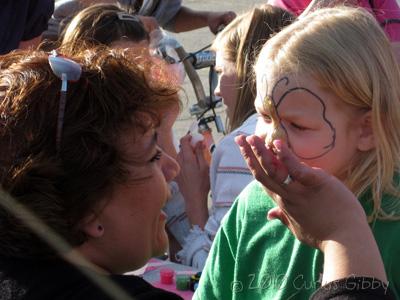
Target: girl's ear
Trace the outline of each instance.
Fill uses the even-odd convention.
[[[361,116],[359,120],[359,137],[357,146],[358,150],[365,152],[375,148],[375,140],[373,131],[372,126],[372,115],[371,111],[368,111]]]
[[[85,232],[87,236],[93,238],[98,238],[104,235],[104,229],[98,217],[95,213],[91,213],[86,217],[82,220],[80,227],[83,232]]]

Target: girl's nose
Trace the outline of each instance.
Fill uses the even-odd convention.
[[[283,128],[281,124],[277,123],[279,124],[276,124],[271,133],[265,138],[265,142],[268,146],[272,146],[272,142],[275,140],[281,140],[285,142],[287,142],[287,137],[286,133]]]
[[[285,131],[280,123],[276,124],[277,123],[267,123],[263,121],[258,121],[256,127],[255,134],[262,139],[265,140],[265,144],[269,145],[270,146],[274,140],[275,140],[279,139],[285,141],[283,142],[287,142],[287,136]]]

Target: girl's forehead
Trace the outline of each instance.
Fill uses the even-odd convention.
[[[259,72],[256,69],[256,76],[257,92],[260,96],[265,97],[276,97],[276,95],[283,93],[288,90],[295,88],[304,88],[314,90],[322,90],[317,80],[313,77],[305,74],[281,73],[274,73],[267,70],[263,70]]]
[[[310,106],[309,104],[316,101],[321,103],[332,102],[333,100],[337,101],[337,97],[330,92],[322,88],[317,81],[313,77],[305,75],[283,74],[275,75],[273,76],[264,71],[263,73],[257,73],[257,93],[255,101],[255,106],[260,110],[265,110],[265,103],[266,99],[271,100],[275,106],[280,106],[283,102],[287,103],[296,104],[297,109],[303,105],[306,107]]]

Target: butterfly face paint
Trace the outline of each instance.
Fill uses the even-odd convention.
[[[332,123],[327,116],[327,106],[323,98],[309,88],[300,86],[290,82],[289,77],[283,77],[274,84],[270,94],[265,97],[263,104],[264,110],[273,128],[266,136],[266,144],[271,147],[273,140],[282,139],[286,141],[296,155],[303,160],[312,160],[317,159],[325,155],[335,147],[336,139],[336,130]]]
[[[276,106],[272,98],[267,96],[264,101],[264,104],[265,110],[269,112],[271,120],[275,125],[271,134],[266,137],[265,143],[273,150],[273,146],[272,142],[275,140],[279,139],[283,140],[287,140],[287,135],[285,131],[284,132],[284,127],[280,125],[280,119],[276,109]]]
[[[323,88],[317,78],[312,77],[306,74],[289,74],[276,78],[273,73],[268,73],[268,69],[259,67],[256,71],[257,79],[257,96],[255,100],[255,107],[259,115],[255,134],[266,141],[267,145],[275,139],[279,138],[286,142],[297,157],[303,162],[312,167],[320,168],[339,178],[345,178],[348,169],[352,167],[355,160],[360,154],[359,145],[362,137],[360,134],[363,114],[356,108],[348,104],[337,96],[334,91],[327,88]]]

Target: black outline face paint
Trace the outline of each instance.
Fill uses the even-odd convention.
[[[282,129],[285,134],[288,145],[297,156],[302,159],[306,160],[310,160],[319,158],[323,156],[329,152],[335,147],[336,137],[336,130],[333,126],[331,122],[326,118],[326,106],[323,100],[316,94],[310,90],[306,88],[302,87],[297,87],[291,88],[284,92],[277,102],[275,99],[275,91],[277,87],[281,82],[286,81],[286,87],[289,83],[289,77],[283,77],[276,82],[273,88],[270,96],[267,95],[264,99],[263,104],[265,110],[269,111],[271,118],[275,124],[279,124],[279,126],[283,129],[275,128],[275,133],[268,137],[268,141],[265,142],[270,145],[274,139],[280,138],[283,136]],[[303,157],[297,154],[295,150],[291,145],[289,135],[287,130],[281,120],[278,109],[280,105],[290,93],[295,91],[303,91],[308,93],[320,103],[322,107],[322,118],[324,122],[328,125],[332,133],[332,139],[330,143],[323,147],[322,153],[318,155],[311,157]]]

